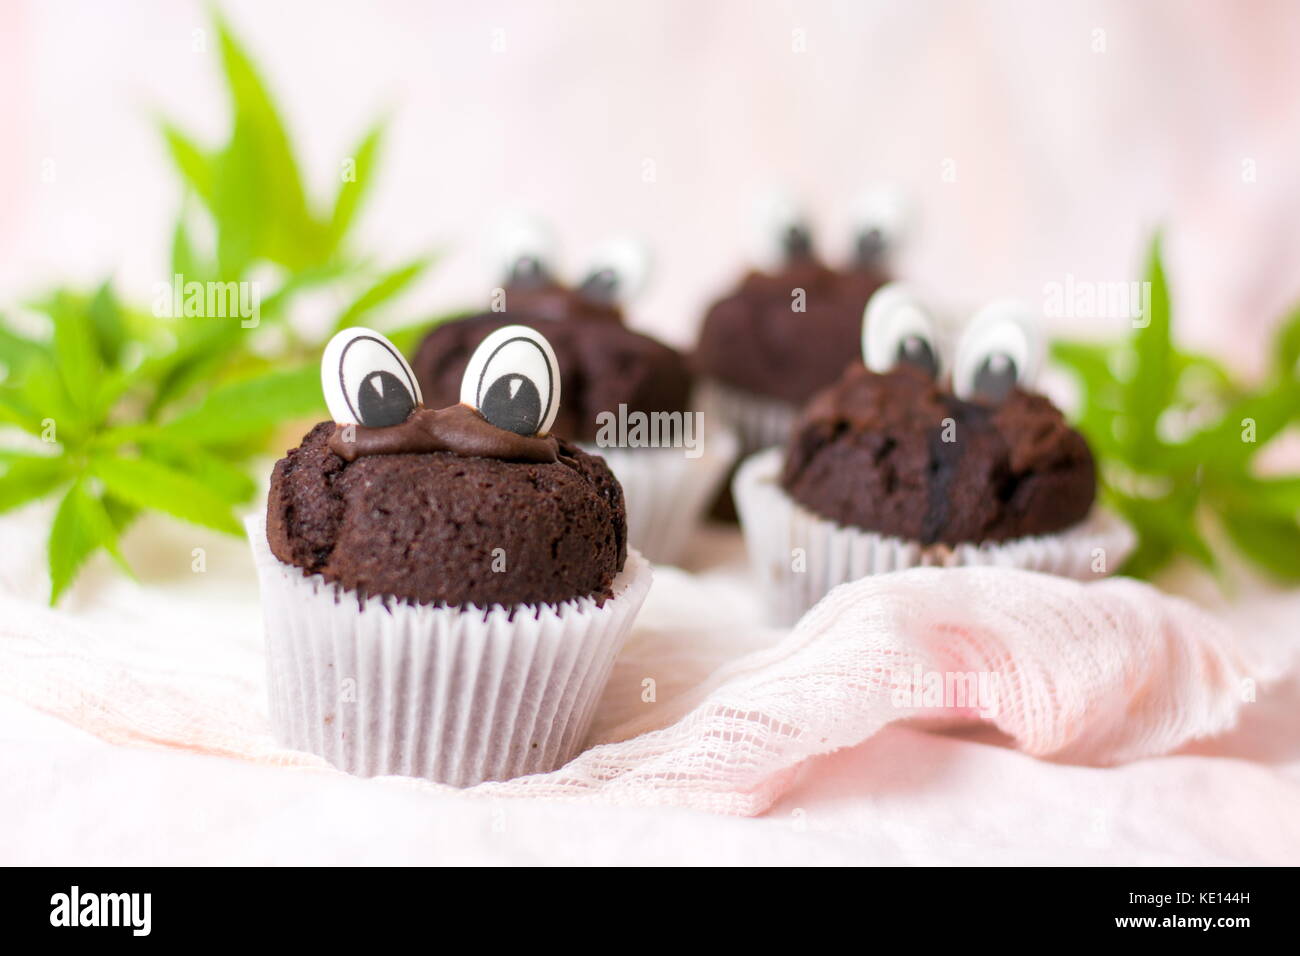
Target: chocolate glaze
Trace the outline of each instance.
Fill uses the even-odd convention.
[[[557,442],[553,436],[523,436],[492,425],[475,409],[463,403],[437,410],[417,407],[402,424],[378,428],[356,425],[352,442],[344,439],[346,426],[337,425],[329,440],[329,450],[350,463],[361,456],[441,452],[450,452],[460,456],[540,463],[554,463],[558,456]]]

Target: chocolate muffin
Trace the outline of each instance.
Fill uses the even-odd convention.
[[[871,295],[890,277],[889,258],[898,239],[902,216],[896,195],[882,202],[877,194],[856,210],[853,253],[841,269],[829,265],[815,250],[810,227],[793,207],[781,200],[761,231],[767,251],[758,256],[765,266],[748,271],[733,290],[708,307],[692,359],[692,369],[702,381],[701,396],[713,419],[736,433],[742,455],[786,442],[798,408],[820,389],[833,382],[858,353],[863,310]],[[725,522],[737,519],[728,481],[710,508],[712,516]]]
[[[648,563],[628,547],[623,491],[604,462],[550,433],[560,406],[560,373],[552,347],[535,329],[511,325],[486,338],[468,362],[457,403],[428,409],[408,362],[382,334],[361,327],[340,331],[326,346],[320,367],[323,395],[333,421],[319,423],[273,469],[266,514],[247,521],[259,578],[265,627],[270,721],[277,743],[317,754],[343,770],[364,776],[402,774],[460,786],[554,770],[582,748],[598,700],[653,578]]]
[[[648,336],[632,331],[622,324],[616,309],[612,315],[601,315],[590,300],[573,289],[540,297],[531,288],[521,295],[513,286],[506,288],[507,311],[485,313],[447,322],[433,329],[421,343],[412,364],[423,393],[432,404],[455,401],[466,365],[477,346],[494,331],[517,322],[531,323],[545,330],[561,368],[564,402],[554,427],[557,433],[575,441],[592,442],[598,433],[597,415],[626,405],[629,412],[683,412],[688,408],[692,382],[685,359],[673,349]],[[549,309],[552,318],[538,318],[524,309],[538,307]]]
[[[601,321],[622,324],[623,313],[617,300],[613,283],[590,278],[577,288],[572,288],[551,277],[549,272],[524,272],[517,264],[504,287],[508,307],[518,315],[547,320],[578,320]]]
[[[1096,505],[1095,465],[1086,441],[1032,385],[1045,350],[1041,331],[1024,306],[1006,299],[987,304],[966,323],[950,362],[942,327],[926,305],[902,284],[890,283],[872,296],[863,319],[862,357],[803,408],[785,445],[761,450],[742,463],[733,485],[747,547],[772,619],[791,624],[840,585],[863,577],[925,567],[999,566],[1090,580],[1119,567],[1135,545],[1132,532],[1121,520]]]
[[[989,303],[968,320],[950,360],[941,326],[929,308],[903,285],[889,283],[872,296],[863,319],[862,358],[802,410],[784,447],[771,447],[745,459],[733,485],[745,540],[773,619],[792,624],[842,583],[919,567],[997,566],[1090,580],[1122,566],[1135,538],[1122,521],[1096,506],[1096,469],[1086,441],[1033,385],[1044,354],[1043,335],[1024,306],[1007,299]]]
[[[726,428],[705,427],[702,415],[692,409],[693,381],[686,358],[669,346],[625,326],[622,305],[646,271],[646,256],[639,243],[627,240],[607,242],[572,286],[558,280],[533,223],[508,243],[501,257],[506,269],[502,286],[493,291],[492,311],[445,322],[428,333],[412,359],[415,374],[427,399],[433,404],[455,401],[468,360],[484,339],[511,322],[524,321],[543,329],[557,356],[564,399],[553,430],[587,448],[597,447],[625,491],[629,545],[653,562],[678,562],[708,501],[714,496],[735,454],[735,440]]]
[[[557,441],[555,459],[547,462],[440,452],[362,455],[349,462],[330,448],[338,426],[322,421],[274,467],[267,510],[267,539],[276,558],[365,596],[381,594],[420,604],[503,606],[560,602],[587,595],[602,603],[626,558],[626,516],[620,487],[601,458],[589,455],[566,441]]]
[[[864,308],[872,293],[889,278],[879,257],[860,259],[842,272],[824,265],[807,247],[797,245],[777,272],[750,271],[735,290],[713,304],[706,314],[694,356],[695,371],[734,388],[798,406],[835,379],[857,354]],[[795,311],[795,289],[804,291],[803,311]]]
[[[793,499],[811,511],[841,524],[927,544],[1000,541],[1061,531],[1082,521],[1092,508],[1096,490],[1094,462],[1086,441],[1046,398],[1014,386],[997,405],[964,400],[943,389],[920,368],[903,363],[885,374],[873,373],[860,363],[849,368],[838,382],[817,395],[801,414],[788,447],[780,483]]]

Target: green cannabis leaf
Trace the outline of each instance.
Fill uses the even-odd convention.
[[[147,350],[155,317],[125,308],[106,282],[91,296],[78,296],[65,290],[34,306],[51,320],[52,334],[45,340],[5,328],[0,337],[0,362],[8,373],[0,388],[0,419],[30,436],[0,451],[0,513],[56,493],[61,496],[47,540],[52,602],[57,600],[90,556],[102,548],[126,567],[117,543],[138,512],[150,510],[229,533],[240,532],[233,508],[253,495],[254,484],[242,467],[260,449],[276,422],[317,414],[321,405],[316,366],[290,371],[269,369],[211,388],[197,404],[186,396],[164,397],[177,365],[187,360],[188,348]]]
[[[214,15],[231,114],[230,136],[222,146],[202,146],[172,120],[159,120],[161,137],[182,188],[181,209],[172,231],[168,279],[232,295],[255,274],[261,296],[258,316],[211,311],[203,301],[176,310],[173,301],[154,302],[148,310],[122,302],[108,281],[91,293],[59,288],[26,306],[49,323],[44,335],[0,318],[0,513],[46,498],[58,497],[47,542],[52,604],[59,599],[91,556],[102,549],[129,573],[118,542],[137,515],[147,510],[228,533],[240,533],[235,510],[256,491],[248,470],[279,423],[321,414],[318,345],[285,321],[299,295],[326,289],[347,305],[334,317],[333,328],[367,321],[410,289],[432,264],[428,254],[382,269],[357,252],[351,233],[374,181],[385,123],[374,123],[341,167],[338,191],[318,206],[307,193],[286,127],[256,67],[219,14]],[[398,335],[408,350],[432,321],[403,324]],[[193,228],[199,216],[208,218],[207,229]],[[213,236],[206,249],[195,236]]]
[[[1124,516],[1138,534],[1138,546],[1122,571],[1148,578],[1181,554],[1218,574],[1220,562],[1207,540],[1206,526],[1215,522],[1244,557],[1278,580],[1300,583],[1300,475],[1268,478],[1256,474],[1255,461],[1258,451],[1290,425],[1300,422],[1300,308],[1284,321],[1273,345],[1274,362],[1266,380],[1251,388],[1236,380],[1222,365],[1208,356],[1181,351],[1173,345],[1171,301],[1158,235],[1150,242],[1144,278],[1150,291],[1150,309],[1126,339],[1114,343],[1055,342],[1052,357],[1072,373],[1082,386],[1083,398],[1077,422],[1097,454],[1103,499]]]
[[[172,120],[159,120],[163,141],[177,173],[194,202],[183,202],[173,230],[171,273],[188,281],[242,282],[255,273],[266,294],[261,295],[260,321],[276,328],[284,343],[278,358],[306,359],[319,342],[303,340],[300,333],[283,321],[297,296],[307,291],[334,291],[351,304],[338,317],[335,329],[372,316],[415,285],[434,260],[426,254],[394,267],[380,267],[356,252],[350,232],[374,183],[386,127],[384,120],[371,125],[351,154],[339,161],[339,184],[333,196],[318,204],[307,194],[289,133],[258,70],[223,18],[214,13],[220,60],[229,97],[233,125],[226,143],[212,148],[199,143]],[[247,357],[257,336],[231,333],[208,340],[203,351],[209,364]],[[200,249],[194,237],[204,231],[214,235],[213,249]],[[194,229],[195,215],[207,217],[209,230]],[[201,379],[207,369],[197,369],[194,374]]]

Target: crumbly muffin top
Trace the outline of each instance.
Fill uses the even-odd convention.
[[[818,394],[801,413],[786,451],[781,484],[796,501],[817,514],[848,526],[929,544],[998,541],[1065,530],[1087,516],[1095,496],[1095,467],[1088,444],[1047,398],[1015,388],[1000,404],[989,406],[961,400],[919,371],[904,365],[886,374],[871,373],[859,362],[848,368],[838,382]]]
[[[513,607],[592,597],[601,603],[612,595],[611,584],[626,560],[626,517],[622,489],[603,460],[559,439],[554,461],[522,461],[438,451],[421,453],[365,454],[349,462],[330,449],[338,424],[322,421],[274,467],[268,503],[267,537],[275,557],[361,595],[382,595],[413,603]]]
[[[742,390],[795,404],[802,404],[820,389],[832,383],[860,351],[863,310],[872,293],[887,280],[883,269],[874,265],[835,271],[811,257],[788,261],[778,272],[749,272],[734,291],[712,305],[705,316],[694,358],[695,371]]]

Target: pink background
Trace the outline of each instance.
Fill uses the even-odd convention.
[[[829,249],[845,246],[847,202],[861,186],[884,179],[906,185],[919,205],[918,229],[900,264],[905,273],[960,301],[1011,291],[1040,303],[1045,281],[1131,279],[1151,225],[1165,223],[1183,337],[1251,369],[1261,364],[1265,331],[1300,294],[1300,200],[1294,172],[1300,162],[1300,8],[1284,2],[692,3],[687,2],[403,3],[225,3],[286,111],[318,198],[331,193],[339,164],[378,110],[393,110],[392,138],[362,236],[393,260],[433,246],[449,253],[401,314],[480,299],[492,280],[484,239],[495,216],[529,208],[553,219],[572,269],[599,239],[622,232],[644,235],[657,257],[654,281],[635,309],[634,322],[682,344],[692,339],[702,304],[734,278],[750,239],[749,208],[756,193],[778,183],[805,197]],[[109,272],[142,300],[166,274],[167,233],[180,196],[149,117],[159,109],[211,141],[227,127],[213,41],[201,4],[143,2],[6,4],[0,11],[0,199],[0,308],[63,276],[89,281]],[[806,38],[806,53],[792,52],[796,29]],[[40,178],[45,160],[54,162],[55,182]],[[655,163],[656,182],[642,181],[646,160]],[[1245,162],[1254,162],[1256,182],[1242,181]],[[946,160],[955,165],[956,182],[941,178]]]
[[[759,190],[781,183],[807,199],[827,247],[845,246],[847,202],[862,185],[892,179],[911,190],[920,225],[901,262],[903,272],[959,301],[1011,291],[1040,302],[1045,282],[1131,279],[1150,227],[1164,223],[1182,338],[1251,370],[1263,363],[1266,330],[1300,294],[1300,56],[1300,6],[1283,2],[752,3],[748,2],[323,3],[228,0],[222,5],[266,72],[303,154],[315,196],[332,194],[340,163],[379,110],[395,116],[383,173],[361,233],[392,262],[433,246],[448,253],[400,315],[479,300],[493,280],[483,241],[494,217],[525,206],[552,218],[573,268],[591,245],[616,232],[644,235],[659,262],[633,321],[681,344],[691,341],[703,304],[736,276],[747,244],[750,201]],[[1226,614],[1234,630],[1289,658],[1289,676],[1262,694],[1234,732],[1171,755],[1104,769],[1045,761],[976,738],[891,727],[855,746],[808,761],[766,818],[741,821],[673,811],[488,800],[422,791],[405,781],[368,782],[150,747],[122,747],[0,694],[0,817],[0,860],[8,862],[873,862],[1294,863],[1300,850],[1294,643],[1298,593],[1261,595],[1248,586]],[[142,302],[167,274],[168,233],[181,198],[150,116],[160,110],[211,143],[227,126],[212,33],[199,2],[11,2],[0,7],[0,310],[56,280],[96,281],[108,272]],[[261,703],[263,663],[252,573],[244,543],[155,519],[126,543],[143,585],[94,566],[57,612],[27,598],[44,590],[41,536],[48,512],[8,517],[0,559],[1,676],[36,694],[14,663],[80,662],[51,652],[56,637],[89,659],[122,663],[84,672],[110,681],[109,709],[145,699],[120,690],[138,679]],[[709,668],[779,637],[736,614],[755,605],[737,539],[711,575],[665,571],[638,638],[689,686],[675,639]],[[200,580],[187,569],[196,539],[209,549],[211,572]],[[156,625],[181,615],[194,624],[181,635]],[[1217,591],[1195,578],[1187,588],[1212,603]],[[808,50],[791,51],[796,29]]]

